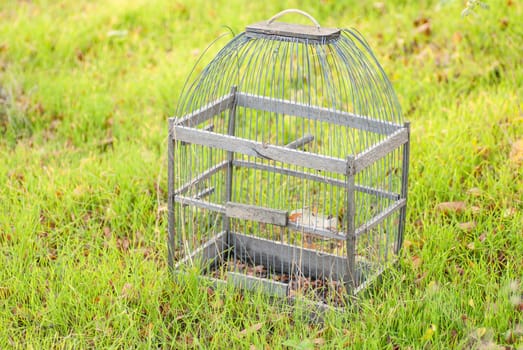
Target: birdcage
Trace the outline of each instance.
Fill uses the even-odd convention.
[[[402,243],[405,224],[409,154],[409,124],[403,121],[399,104],[390,82],[363,37],[354,30],[321,27],[313,17],[299,10],[286,10],[266,21],[247,26],[245,32],[234,37],[194,79],[188,81],[180,99],[176,117],[169,119],[168,175],[169,197],[169,266],[177,272],[185,266],[195,266],[211,280],[231,283],[245,289],[260,289],[272,295],[294,297],[303,293],[322,303],[340,305],[377,278],[397,257]],[[307,16],[314,25],[290,24],[275,20],[289,12]]]

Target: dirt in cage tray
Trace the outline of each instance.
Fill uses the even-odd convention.
[[[342,282],[326,279],[328,278],[313,278],[297,274],[290,275],[285,273],[278,273],[270,271],[263,265],[256,265],[248,264],[240,260],[229,259],[217,268],[211,271],[211,276],[223,280],[227,279],[227,272],[235,272],[258,278],[267,279],[288,284],[288,292],[290,297],[303,296],[316,302],[320,302],[334,306],[343,306],[347,303],[345,299],[346,293],[345,287]]]

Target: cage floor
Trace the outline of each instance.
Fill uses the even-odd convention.
[[[271,294],[275,294],[279,296],[295,298],[293,297],[303,296],[312,301],[337,307],[343,307],[346,303],[345,297],[348,295],[342,282],[323,278],[313,278],[297,274],[290,275],[285,273],[270,272],[267,266],[249,264],[237,259],[231,258],[218,265],[208,271],[208,276],[228,282],[230,279],[234,279],[233,283],[246,287],[244,282],[249,281],[250,287],[261,287],[266,290],[270,289]],[[248,286],[247,289],[253,289]]]

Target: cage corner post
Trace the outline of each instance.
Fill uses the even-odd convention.
[[[174,196],[174,184],[175,180],[174,167],[174,150],[175,146],[174,131],[175,118],[169,118],[168,123],[168,265],[171,273],[174,273],[175,245],[175,218],[174,207],[175,203]]]
[[[234,151],[227,151],[227,165],[226,172],[225,195],[225,205],[231,201],[232,197],[233,171]],[[228,136],[234,136],[235,132],[236,107],[237,103],[237,96],[236,98],[237,87],[232,85],[230,93],[233,97],[231,105],[229,112],[228,129]],[[230,219],[224,212],[223,217],[223,231],[225,232],[226,242],[227,248],[230,249],[232,244],[232,240],[230,232]],[[233,254],[235,254],[235,250],[233,248]]]
[[[407,201],[408,191],[408,175],[409,171],[410,151],[410,122],[404,122],[404,127],[407,131],[407,142],[403,144],[402,161],[403,170],[402,168],[401,188],[401,198]],[[398,234],[395,250],[396,254],[398,254],[402,246],[404,237],[404,233],[406,224],[406,218],[407,202],[406,202],[400,210]]]
[[[346,193],[347,209],[346,211],[347,215],[346,243],[347,253],[347,261],[348,275],[344,279],[345,287],[349,295],[355,294],[354,293],[357,281],[356,260],[356,243],[355,220],[355,157],[351,155],[346,158],[347,162],[347,169],[346,173],[347,189]]]

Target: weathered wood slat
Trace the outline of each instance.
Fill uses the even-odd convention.
[[[324,43],[339,38],[341,30],[337,28],[325,28],[323,27],[319,28],[312,26],[297,24],[293,24],[282,22],[277,22],[269,23],[266,21],[255,23],[246,27],[246,35],[253,37],[261,36],[262,37],[273,36],[290,37],[296,40],[297,39],[307,40],[307,42],[313,42]]]
[[[258,278],[256,277],[234,272],[227,272],[227,282],[231,283],[235,286],[246,290],[259,292],[260,291],[271,296],[284,297],[288,297],[288,284],[279,282],[266,278]]]
[[[209,131],[214,131],[214,124],[209,124],[202,128],[202,130]],[[189,144],[191,143],[185,142],[184,143],[183,141],[179,143],[184,146]]]
[[[365,151],[357,155],[355,159],[355,163],[354,172],[357,173],[363,170],[378,160],[384,157],[390,153],[397,148],[404,144],[408,141],[408,130],[405,128],[397,131],[382,141]]]
[[[331,278],[338,281],[343,281],[347,274],[347,262],[346,258],[333,255],[282,243],[276,242],[261,238],[249,236],[238,233],[230,233],[231,245],[235,250],[236,257],[246,262],[264,265],[271,271],[279,273],[285,273],[291,275],[299,272],[306,276],[313,278]]]
[[[223,169],[227,167],[228,163],[227,161],[224,161],[208,169],[174,191],[175,196],[176,195],[181,194],[188,190],[188,189],[205,180],[209,178],[214,174]]]
[[[183,196],[177,194],[174,198],[175,201],[185,206],[190,205],[204,209],[212,210],[213,211],[224,214],[225,212],[225,206],[201,200]]]
[[[328,171],[345,174],[347,170],[347,166],[346,161],[342,159],[315,154],[262,143],[231,136],[214,133],[181,126],[174,126],[174,132],[178,140],[185,141],[193,143],[222,149],[228,151],[240,153],[265,159],[273,160],[319,170]]]
[[[364,224],[357,228],[354,235],[358,237],[367,232],[378,225],[382,222],[388,217],[406,205],[406,199],[402,198],[390,206],[385,209],[377,215],[375,216]]]
[[[208,120],[231,107],[234,101],[235,95],[233,94],[229,94],[221,98],[204,106],[188,115],[182,117],[176,120],[175,124],[180,125],[193,127]]]
[[[277,225],[283,227],[287,225],[287,218],[288,214],[287,211],[280,210],[252,205],[245,204],[232,202],[227,202],[225,206],[225,215],[228,217],[250,220],[264,223]]]
[[[347,126],[362,130],[383,134],[390,134],[402,128],[402,126],[388,122],[378,120],[365,117],[350,113],[314,106],[306,105],[286,100],[270,98],[239,92],[236,95],[236,101],[237,105],[249,108],[283,114],[295,116],[305,117],[310,119],[328,122],[333,124]]]

